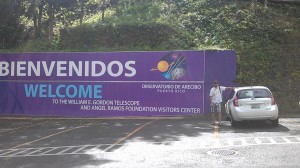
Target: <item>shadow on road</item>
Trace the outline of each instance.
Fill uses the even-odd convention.
[[[246,133],[264,132],[289,132],[290,130],[290,129],[279,123],[278,127],[273,127],[270,122],[266,121],[244,121],[240,123],[239,124],[237,127],[231,127],[229,122],[227,123],[229,124],[223,127],[223,131],[227,131],[235,133],[243,133],[248,132]]]
[[[261,121],[249,121],[243,122],[236,128],[231,127],[229,122],[226,120],[222,126],[212,126],[208,119],[195,118],[173,119],[166,119],[162,118],[157,120],[153,119],[110,119],[72,120],[36,120],[1,120],[0,129],[0,138],[1,148],[13,147],[20,144],[24,147],[47,146],[71,146],[91,144],[122,144],[128,142],[143,141],[155,143],[163,143],[171,141],[179,141],[184,137],[207,138],[208,134],[212,139],[216,132],[219,133],[241,133],[270,132],[287,132],[291,130],[280,123],[278,127],[272,127],[269,123]],[[25,144],[28,142],[35,142],[33,143]],[[93,124],[86,125],[86,124],[91,123]]]

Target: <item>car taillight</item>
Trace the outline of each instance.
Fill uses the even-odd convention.
[[[275,105],[276,104],[275,99],[272,95],[271,100],[272,105]]]
[[[238,98],[236,96],[233,101],[233,105],[236,107],[240,106],[238,104]]]

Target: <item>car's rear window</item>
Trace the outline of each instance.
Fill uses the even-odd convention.
[[[271,92],[270,94],[269,90],[263,89],[249,89],[247,90],[243,90],[239,91],[237,95],[238,99],[256,98],[271,98]]]

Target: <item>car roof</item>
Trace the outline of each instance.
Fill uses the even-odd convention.
[[[265,89],[269,90],[267,87],[263,86],[245,86],[243,87],[235,87],[235,89],[236,91],[250,89]]]

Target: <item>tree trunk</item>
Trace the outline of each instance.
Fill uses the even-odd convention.
[[[102,20],[104,20],[104,15],[106,6],[105,8],[105,0],[103,0],[102,11]]]
[[[80,10],[81,8],[80,13],[80,25],[82,25],[84,14],[84,4],[83,0],[80,0]]]
[[[49,3],[48,6],[49,4],[48,9],[49,20],[48,31],[48,38],[51,40],[53,37],[54,19],[55,19],[54,16],[54,8],[53,4]]]
[[[236,0],[236,5],[238,9],[241,5],[241,0]]]
[[[38,27],[37,18],[38,20],[38,15],[36,10],[37,6],[37,4],[36,0],[32,0],[31,4],[32,8],[33,21],[34,27],[34,33],[35,35],[33,36],[37,37]]]
[[[37,38],[41,37],[42,22],[43,10],[45,4],[44,0],[42,0],[39,5],[38,7],[38,11],[37,26],[36,36]]]
[[[255,15],[256,12],[257,0],[252,0],[252,11]]]
[[[168,10],[167,8],[168,12],[167,13],[168,17],[170,17],[171,7],[171,0],[168,0]]]

